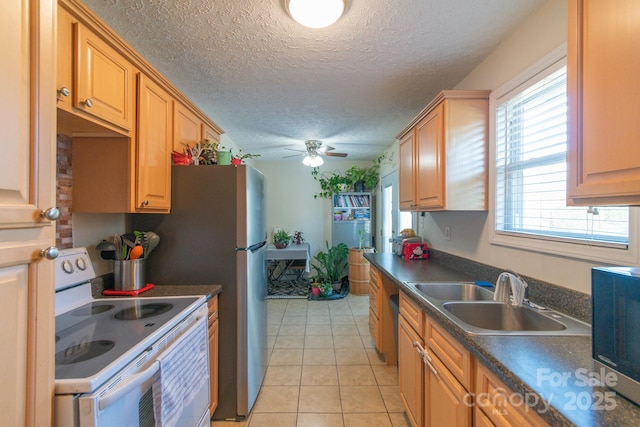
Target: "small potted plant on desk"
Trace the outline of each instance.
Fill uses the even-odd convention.
[[[288,233],[284,230],[279,230],[275,232],[274,231],[273,238],[274,246],[278,249],[283,249],[287,247],[289,245],[291,238]]]

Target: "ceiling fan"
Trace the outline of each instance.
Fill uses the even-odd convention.
[[[303,163],[308,166],[314,167],[322,165],[324,162],[321,156],[346,157],[348,153],[331,152],[336,148],[329,146],[323,146],[322,141],[316,140],[307,140],[305,142],[306,150],[301,150],[290,148],[286,148],[286,149],[303,153],[289,156],[285,156],[285,158],[292,157],[300,155],[304,155]]]

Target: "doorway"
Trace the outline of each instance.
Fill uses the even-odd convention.
[[[412,228],[412,214],[409,212],[400,212],[399,207],[399,182],[398,171],[396,170],[381,178],[381,242],[379,247],[382,252],[392,252],[392,244],[391,240],[397,235],[400,230],[407,228]]]

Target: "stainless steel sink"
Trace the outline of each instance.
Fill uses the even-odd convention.
[[[417,291],[429,297],[437,300],[446,301],[489,301],[493,299],[493,292],[478,286],[472,283],[432,283],[426,284],[420,283],[415,285]]]
[[[473,283],[449,282],[432,282],[428,283],[410,282],[404,282],[408,286],[414,289],[417,295],[469,334],[476,335],[549,335],[572,336],[588,336],[592,333],[590,325],[556,311],[547,309],[541,310],[526,305],[522,307],[515,307],[499,302],[493,302],[493,292],[485,288],[480,287]]]
[[[469,333],[490,335],[492,334],[531,335],[590,335],[591,331],[589,325],[557,312],[548,310],[540,311],[525,306],[521,307],[515,307],[499,302],[486,302],[446,302],[441,305],[445,313],[450,313],[453,320]]]

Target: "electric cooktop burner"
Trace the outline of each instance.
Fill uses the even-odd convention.
[[[174,306],[172,304],[164,303],[157,303],[153,304],[140,302],[139,304],[120,311],[114,315],[114,318],[120,320],[132,320],[148,318],[159,315],[168,311]]]
[[[137,347],[142,349],[151,344],[154,336],[167,324],[176,324],[172,320],[181,312],[194,303],[202,297],[188,297],[152,298],[123,298],[95,300],[56,316],[56,342],[55,369],[56,381],[71,379],[93,378],[121,357],[125,357],[129,360],[136,355],[129,351]],[[122,369],[125,362],[117,363]],[[93,380],[86,380],[87,384]]]
[[[67,365],[81,362],[89,360],[99,356],[109,351],[114,347],[115,343],[110,340],[97,340],[99,341],[84,342],[70,346],[63,350],[55,354],[55,363],[61,365]]]
[[[70,312],[70,316],[82,317],[99,314],[110,310],[114,308],[115,306],[111,304],[96,303],[92,303],[87,305],[80,308],[74,310]]]

